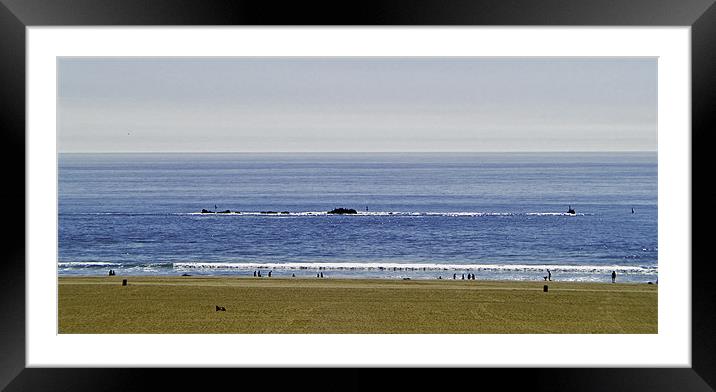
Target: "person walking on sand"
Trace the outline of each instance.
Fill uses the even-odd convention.
[[[616,276],[616,272],[614,271],[613,270],[611,275],[612,281],[612,283],[615,283]]]
[[[456,279],[456,275],[454,272],[453,277],[454,281]]]

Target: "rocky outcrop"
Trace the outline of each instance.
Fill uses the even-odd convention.
[[[223,211],[213,211],[205,209],[202,209],[201,212],[203,214],[222,214],[237,213],[241,213],[238,211],[225,210]]]
[[[332,210],[327,212],[329,214],[357,214],[357,211],[354,209],[340,208],[336,208]]]

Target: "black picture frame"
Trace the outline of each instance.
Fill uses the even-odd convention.
[[[470,369],[437,377],[407,376],[383,369],[387,380],[376,374],[365,375],[366,369],[339,369],[326,380],[326,374],[315,369],[302,369],[300,377],[277,377],[268,369],[253,369],[240,379],[229,378],[243,384],[251,379],[267,381],[270,387],[298,385],[303,382],[320,389],[353,389],[373,385],[409,387],[412,383],[424,386],[444,382],[446,377],[478,386],[484,380],[499,380],[502,389],[555,390],[650,390],[712,391],[716,383],[716,340],[714,336],[714,263],[704,251],[709,247],[708,224],[714,214],[708,204],[716,193],[707,191],[716,168],[716,160],[708,158],[716,126],[710,114],[716,107],[716,9],[713,0],[632,0],[452,1],[431,0],[422,2],[396,1],[311,2],[289,2],[279,5],[263,1],[109,0],[0,0],[0,122],[5,150],[2,157],[8,202],[3,213],[8,231],[3,238],[5,252],[0,277],[0,388],[9,391],[46,390],[132,390],[152,388],[147,380],[160,379],[163,388],[199,386],[203,389],[224,385],[227,369],[182,370],[152,369],[79,369],[25,368],[25,213],[29,207],[25,201],[25,172],[18,170],[19,162],[25,162],[25,70],[26,26],[244,25],[405,25],[602,26],[691,26],[692,84],[692,206],[707,207],[695,215],[688,209],[692,223],[692,366],[688,368],[598,368]]]

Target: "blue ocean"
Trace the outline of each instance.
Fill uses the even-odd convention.
[[[616,270],[618,282],[645,282],[658,280],[657,193],[657,152],[627,153],[265,153],[59,154],[58,270],[60,275],[106,275],[111,268],[121,275],[219,275],[252,276],[256,271],[278,277],[338,277],[404,279],[457,279],[474,274],[476,279],[543,280],[549,268],[552,280],[587,281],[611,281],[611,273]],[[356,209],[356,214],[327,214],[335,208]]]

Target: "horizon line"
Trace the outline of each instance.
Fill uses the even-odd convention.
[[[220,151],[57,151],[57,154],[210,154],[214,153],[221,154],[241,153],[252,154],[318,154],[322,153],[331,154],[343,153],[348,154],[393,153],[418,153],[422,154],[429,153],[625,153],[658,152],[657,149],[650,150],[642,149],[638,150],[633,150],[493,150],[489,151],[485,150],[452,150],[430,151],[423,150],[399,151],[390,150],[388,151],[246,151],[242,150],[238,151],[234,150]]]

